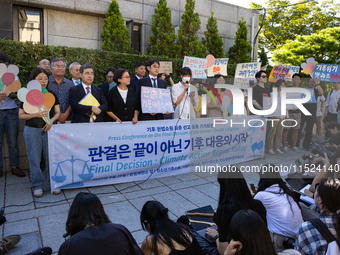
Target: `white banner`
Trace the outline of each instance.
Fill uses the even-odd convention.
[[[242,162],[263,157],[266,131],[266,123],[264,118],[253,116],[227,118],[228,123],[224,120],[218,120],[213,128],[214,118],[208,118],[190,120],[178,119],[158,121],[141,121],[134,125],[129,122],[121,123],[89,123],[53,125],[48,137],[51,191],[58,188],[62,189],[104,185],[142,180],[147,179],[151,173],[151,179],[190,172],[190,165],[194,170],[198,166],[207,166],[219,164],[223,166]]]

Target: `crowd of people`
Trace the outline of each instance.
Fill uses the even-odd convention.
[[[273,172],[262,175],[256,192],[250,192],[241,172],[237,171],[234,176],[219,174],[220,193],[218,207],[214,217],[217,229],[207,228],[205,233],[216,241],[212,244],[206,242],[187,225],[173,222],[168,216],[168,210],[160,202],[150,201],[145,204],[141,212],[141,227],[149,233],[139,248],[131,234],[124,226],[112,223],[106,214],[100,201],[93,193],[79,193],[72,203],[67,220],[65,237],[70,236],[60,247],[59,254],[108,254],[112,251],[122,254],[284,254],[288,252],[300,254],[325,254],[328,243],[311,221],[304,222],[302,208],[297,198],[277,173]],[[191,69],[185,66],[181,71],[181,80],[175,84],[169,73],[159,74],[160,62],[156,59],[150,59],[146,65],[139,61],[134,66],[136,75],[131,78],[129,71],[123,68],[108,67],[106,74],[106,82],[97,86],[93,85],[95,70],[90,64],[71,63],[68,68],[72,76],[71,80],[65,78],[66,64],[62,58],[54,58],[49,61],[44,58],[30,74],[28,81],[36,80],[55,97],[55,102],[50,111],[41,111],[33,114],[25,112],[25,106],[22,102],[18,110],[15,93],[0,93],[0,145],[2,149],[3,132],[6,131],[12,173],[20,178],[26,175],[19,167],[17,136],[19,119],[25,120],[24,136],[30,168],[32,186],[35,197],[41,197],[49,179],[47,143],[47,133],[53,124],[107,122],[131,122],[134,126],[140,121],[173,118],[189,119],[201,117],[201,83],[193,81]],[[331,160],[328,153],[315,155],[314,160],[323,164],[323,171],[318,171],[309,190],[314,194],[314,200],[320,211],[319,218],[336,238],[340,235],[340,181],[328,170],[340,164],[340,127],[338,123],[338,104],[340,97],[340,83],[334,83],[334,88],[324,100],[322,88],[315,79],[308,79],[308,87],[314,89],[315,103],[303,104],[312,115],[306,117],[300,110],[295,108],[288,111],[286,116],[280,116],[296,121],[297,125],[292,128],[285,128],[278,122],[268,126],[267,131],[266,147],[269,154],[288,152],[289,145],[294,152],[298,152],[299,143],[305,126],[303,148],[309,151],[314,140],[327,151],[333,152]],[[171,97],[174,108],[174,115],[158,113],[144,113],[141,104],[141,86],[167,89],[167,77],[171,85]],[[270,88],[266,87],[267,75],[265,71],[259,71],[255,76],[256,82],[253,88],[253,106],[258,110],[263,110],[263,98],[270,96]],[[233,115],[215,98],[207,97],[207,117],[227,117]],[[90,93],[98,102],[99,106],[89,106],[79,103]],[[10,57],[5,53],[0,51],[0,63],[10,65]],[[279,80],[272,85],[280,92],[288,83],[284,80]],[[299,87],[302,77],[296,73],[292,79],[293,87]],[[225,84],[223,75],[215,75],[212,84]],[[294,247],[285,245],[291,240],[295,241],[295,251],[283,249]],[[313,137],[313,124],[317,125],[317,137]],[[45,175],[41,168],[42,155],[45,163]],[[225,91],[217,88],[218,95],[223,98]],[[245,102],[245,115],[252,114]],[[2,174],[2,153],[0,153],[0,177]],[[45,118],[51,118],[51,123],[44,122]],[[326,133],[322,134],[324,122]],[[58,188],[53,194],[61,193]],[[145,78],[146,70],[150,73]]]

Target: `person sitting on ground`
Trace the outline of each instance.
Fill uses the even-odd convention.
[[[271,242],[270,235],[265,223],[261,217],[255,212],[251,210],[241,210],[232,217],[230,227],[230,234],[232,238],[229,245],[223,255],[232,255],[236,254],[241,255],[253,255],[257,254],[262,255],[282,255],[286,254],[295,255],[302,254],[298,252],[291,249],[285,250],[277,254]]]
[[[293,192],[290,190],[282,179],[279,172],[275,171],[275,165],[269,164],[260,169],[260,179],[255,197],[253,198],[260,200],[266,209],[267,213],[267,220],[271,238],[275,249],[284,249],[283,242],[287,237],[295,239],[298,228],[303,222],[301,208],[298,201],[295,197]]]
[[[66,224],[66,232],[63,237],[72,236],[60,246],[58,254],[61,255],[73,255],[77,254],[86,255],[92,255],[103,254],[107,255],[112,254],[118,254],[122,255],[126,254],[133,255],[141,255],[143,254],[129,230],[122,225],[112,223],[105,212],[102,204],[98,197],[92,193],[79,192],[75,198],[70,208]]]
[[[318,218],[326,225],[328,229],[335,238],[338,238],[340,235],[340,182],[338,178],[331,178],[323,179],[316,187],[314,195],[314,201],[316,205],[320,208],[321,212],[320,216]],[[324,237],[322,235],[311,222],[308,221],[301,224],[298,231],[295,245],[295,249],[299,251],[303,254],[315,254],[320,255],[325,254],[328,244]],[[340,246],[339,238],[336,241],[339,248]]]
[[[213,219],[219,229],[217,230],[210,228],[206,228],[206,234],[215,239],[217,248],[219,254],[223,254],[231,239],[229,225],[230,227],[231,220],[235,213],[243,209],[249,209],[258,212],[266,223],[266,210],[260,200],[253,199],[247,185],[242,173],[237,167],[235,172],[219,172],[218,177],[218,181],[220,185],[219,204]],[[207,248],[201,239],[199,241],[203,251]]]
[[[143,206],[140,217],[142,228],[150,233],[144,240],[142,244],[142,250],[145,255],[151,255],[152,253],[156,255],[180,254],[195,255],[199,255],[203,254],[201,249],[195,237],[188,226],[180,223],[176,223],[169,219],[168,213],[168,209],[163,206],[160,202],[154,201],[148,201]]]

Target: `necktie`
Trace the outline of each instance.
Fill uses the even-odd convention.
[[[152,78],[153,82],[153,87],[156,88],[157,88],[156,82],[156,78]]]
[[[76,84],[79,85],[80,83],[79,79],[77,82],[76,80]]]
[[[88,95],[90,92],[90,87],[86,87],[87,93]]]

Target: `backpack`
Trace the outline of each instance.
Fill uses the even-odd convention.
[[[321,234],[326,241],[327,241],[328,245],[326,250],[325,255],[339,255],[340,253],[339,247],[337,243],[337,241],[333,234],[332,234],[324,223],[318,218],[310,220],[309,221]]]

